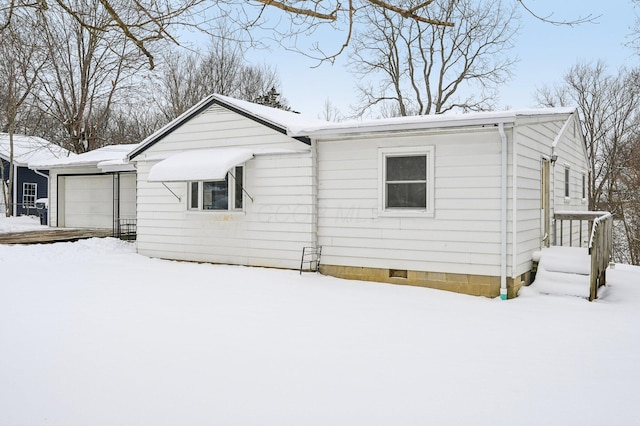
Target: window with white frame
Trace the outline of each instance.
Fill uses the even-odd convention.
[[[23,194],[22,199],[23,207],[28,208],[34,208],[36,203],[37,195],[37,183],[23,183]]]
[[[564,194],[565,198],[569,198],[570,196],[570,168],[569,166],[565,166],[564,173]]]
[[[381,211],[389,214],[400,213],[433,213],[433,195],[434,191],[433,166],[433,147],[425,147],[423,148],[397,148],[381,149],[379,153],[381,174],[380,183],[380,189]]]
[[[243,210],[243,190],[244,170],[243,166],[237,166],[226,175],[225,180],[217,181],[194,181],[188,183],[188,205],[190,210],[212,211]]]

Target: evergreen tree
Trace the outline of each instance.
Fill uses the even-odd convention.
[[[281,98],[281,94],[276,91],[275,87],[271,87],[271,89],[265,94],[258,97],[252,101],[258,104],[293,112],[290,106],[288,106],[286,100],[283,98]]]

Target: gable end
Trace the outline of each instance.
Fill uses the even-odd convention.
[[[287,129],[262,119],[221,100],[211,95],[208,99],[206,98],[200,103],[170,123],[162,130],[148,141],[139,150],[135,150],[129,157],[130,160],[141,154],[149,148],[153,146],[167,136],[197,115],[213,105],[218,105],[224,108],[278,132],[287,135]],[[291,136],[291,138],[297,140],[311,146],[311,139],[306,136]]]

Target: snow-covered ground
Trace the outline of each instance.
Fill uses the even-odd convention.
[[[351,281],[291,271],[166,261],[135,255],[134,245],[113,239],[92,239],[71,243],[0,247],[0,425],[120,425],[368,425],[638,425],[640,393],[640,268],[619,265],[608,273],[609,285],[593,304],[579,297],[542,295],[534,285],[523,289],[518,299],[503,301],[421,288]]]
[[[39,217],[35,216],[21,216],[8,218],[0,215],[0,233],[18,232],[29,231],[46,228],[45,224],[41,226]]]

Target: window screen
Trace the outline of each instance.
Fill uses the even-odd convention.
[[[385,208],[392,208],[425,209],[427,206],[427,160],[426,155],[416,155],[412,156],[390,156],[386,157],[386,197]]]

